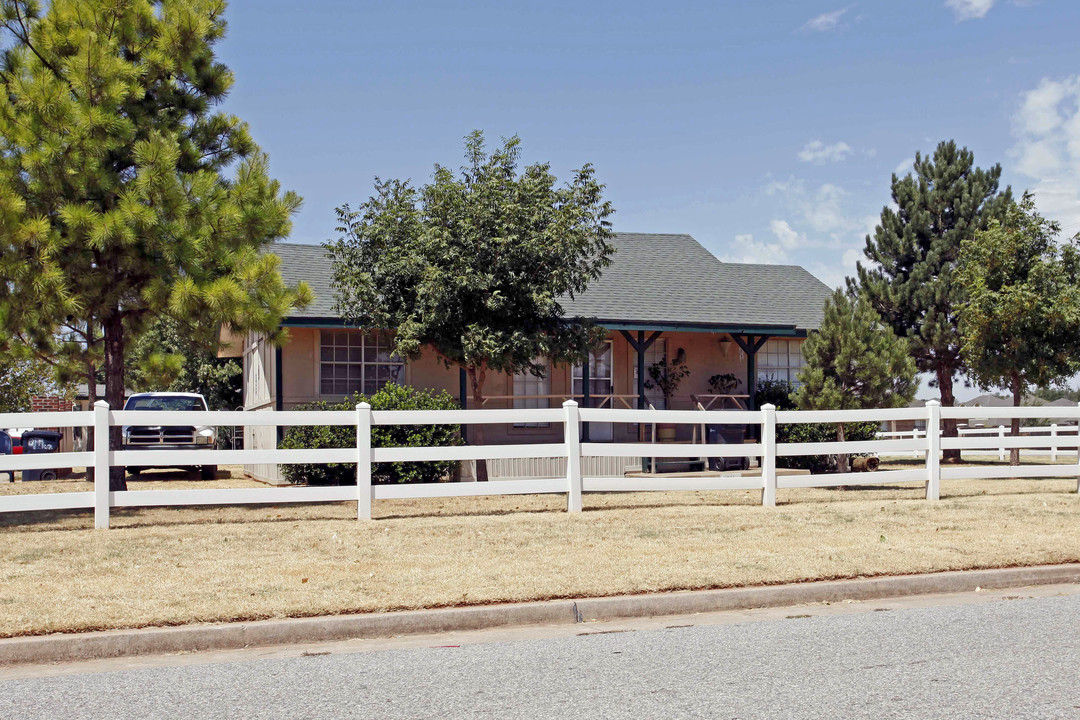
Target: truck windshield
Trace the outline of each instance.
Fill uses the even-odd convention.
[[[197,397],[133,397],[128,399],[125,405],[125,410],[151,410],[174,411],[206,411],[205,401]]]

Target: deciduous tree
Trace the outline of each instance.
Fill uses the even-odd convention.
[[[432,182],[419,188],[400,180],[376,181],[375,194],[356,211],[344,206],[338,209],[340,239],[327,245],[333,259],[338,313],[350,323],[366,328],[394,329],[394,352],[410,359],[431,347],[447,365],[466,370],[475,407],[482,407],[484,383],[488,373],[544,372],[544,357],[558,363],[580,361],[603,333],[586,320],[565,317],[560,299],[582,293],[609,263],[613,250],[609,218],[613,212],[591,165],[584,165],[567,185],[559,186],[548,164],[532,164],[519,173],[520,141],[514,136],[488,155],[479,130],[466,139],[466,163],[459,174],[437,164]],[[477,479],[486,479],[485,463],[477,463]],[[475,426],[474,439],[482,445],[482,426]]]
[[[1003,222],[996,221],[962,245],[957,278],[965,287],[966,299],[960,312],[962,347],[971,376],[984,388],[1007,388],[1016,407],[1032,389],[1060,383],[1080,370],[1080,250],[1076,238],[1058,243],[1059,225],[1042,217],[1035,208],[1033,196],[1026,192],[1019,203],[1010,203]],[[1011,420],[1012,436],[1019,436],[1020,419]],[[1019,464],[1019,449],[1011,450],[1011,464]]]

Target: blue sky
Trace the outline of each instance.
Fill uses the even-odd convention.
[[[852,272],[865,240],[889,194],[890,174],[943,139],[954,138],[974,151],[978,165],[1002,164],[1013,189],[1034,188],[1042,209],[1072,232],[1080,230],[1080,3],[1065,0],[912,0],[905,2],[556,2],[370,2],[249,0],[229,6],[230,31],[219,52],[237,76],[227,109],[250,122],[256,140],[270,153],[272,174],[306,199],[294,225],[293,241],[320,242],[333,235],[335,205],[367,199],[375,175],[426,181],[435,162],[457,167],[465,134],[479,127],[493,140],[516,133],[523,139],[525,161],[549,160],[560,178],[587,161],[594,164],[616,208],[616,230],[691,233],[722,259],[802,264],[832,286]]]

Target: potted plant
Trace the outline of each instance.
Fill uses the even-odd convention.
[[[711,394],[718,395],[728,395],[739,386],[740,381],[736,375],[731,373],[726,373],[722,374],[716,374],[710,377],[707,383],[708,388]]]
[[[686,364],[686,358],[684,349],[679,349],[674,359],[669,363],[666,358],[652,364],[648,369],[650,379],[645,381],[645,387],[649,389],[660,389],[664,394],[666,406],[670,407],[672,398],[681,383],[690,373],[689,369]],[[658,440],[669,442],[675,439],[676,425],[668,423],[662,423],[657,425]]]

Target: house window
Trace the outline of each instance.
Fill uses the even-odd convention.
[[[787,382],[793,386],[798,386],[798,375],[805,363],[802,354],[802,340],[769,339],[757,354],[757,372],[758,380],[771,380]]]
[[[514,408],[550,408],[549,398],[544,396],[550,395],[550,368],[545,360],[537,360],[544,368],[542,377],[538,377],[528,370],[514,374],[513,381]],[[548,427],[550,423],[529,422],[527,423],[515,423],[513,427],[526,428],[537,428]]]
[[[666,400],[663,390],[653,382],[649,369],[652,365],[666,361],[666,339],[657,339],[646,350],[644,354],[645,374],[646,387],[645,392],[646,401],[658,410],[666,409]],[[638,370],[636,354],[632,357],[634,368],[634,379],[633,392],[637,393],[638,383]],[[648,385],[652,385],[651,389]]]
[[[613,378],[612,345],[610,340],[603,343],[597,352],[590,354],[589,364],[590,386],[590,396],[593,407],[600,406],[600,400],[609,398],[613,392]],[[576,399],[583,396],[583,365],[574,365],[572,372],[572,395]]]
[[[325,395],[373,394],[389,383],[399,383],[403,378],[404,364],[401,359],[392,355],[390,339],[386,333],[345,330],[323,330],[321,334],[320,361],[320,394]]]

